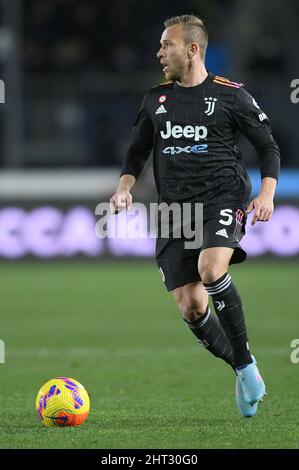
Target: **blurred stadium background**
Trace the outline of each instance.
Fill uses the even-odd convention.
[[[289,0],[282,9],[279,1],[243,1],[225,0],[205,1],[185,0],[183,7],[179,1],[141,3],[133,0],[113,0],[107,4],[93,0],[86,2],[71,0],[43,0],[9,1],[1,0],[0,71],[6,87],[6,103],[1,105],[1,128],[0,185],[1,213],[0,256],[7,259],[22,259],[29,255],[42,258],[82,256],[99,258],[105,256],[152,256],[152,248],[128,242],[116,248],[97,239],[94,234],[94,209],[97,203],[108,200],[115,189],[133,122],[145,90],[164,80],[156,56],[164,18],[187,11],[199,14],[205,19],[210,37],[207,59],[207,67],[216,73],[244,83],[271,119],[274,135],[281,149],[283,169],[276,200],[278,208],[271,223],[250,230],[245,244],[250,256],[259,257],[266,254],[285,257],[297,256],[299,252],[299,228],[298,107],[290,101],[291,83],[298,70],[298,36],[297,27],[298,1]],[[156,201],[150,164],[140,183],[134,191],[135,201]],[[257,155],[246,139],[240,141],[247,166],[250,170],[256,193],[259,181]]]
[[[153,376],[166,374],[169,384],[174,376],[165,371],[171,360],[178,361],[183,379],[193,388],[190,361],[181,358],[195,354],[197,346],[183,329],[171,298],[165,293],[153,260],[154,240],[101,240],[95,236],[95,207],[99,202],[108,201],[115,190],[131,129],[144,92],[164,80],[156,57],[164,19],[177,14],[192,13],[200,15],[205,20],[210,39],[207,57],[207,68],[218,74],[243,83],[270,118],[274,135],[281,149],[282,172],[277,191],[275,213],[270,223],[247,226],[248,232],[243,244],[251,260],[249,267],[236,268],[235,275],[253,313],[248,321],[270,375],[273,357],[288,365],[290,384],[294,375],[294,366],[289,365],[289,341],[298,334],[297,307],[292,299],[298,280],[299,230],[299,159],[298,105],[291,101],[291,81],[299,77],[298,0],[256,0],[178,0],[141,2],[136,0],[113,0],[106,2],[95,0],[0,0],[0,78],[5,82],[5,103],[0,105],[0,227],[1,287],[3,303],[0,336],[5,340],[7,364],[3,365],[4,394],[0,399],[7,408],[6,422],[8,434],[1,438],[1,447],[18,446],[59,446],[43,434],[30,434],[33,395],[46,380],[55,375],[69,375],[81,380],[94,395],[92,403],[97,403],[102,437],[94,441],[89,434],[79,444],[60,440],[60,446],[134,446],[136,420],[126,421],[131,405],[117,417],[127,392],[137,404],[138,423],[143,422],[141,398],[150,385],[146,377],[140,395],[133,386],[137,379],[132,372],[132,365],[144,373],[148,366]],[[196,446],[192,426],[185,430],[186,441],[178,439],[175,425],[164,437],[148,433],[145,440],[140,439],[140,446]],[[237,434],[228,442],[222,440],[221,421],[214,433],[210,433],[208,412],[201,410],[205,419],[206,434],[197,441],[203,446],[244,446]],[[134,200],[143,202],[156,201],[150,162],[133,192]],[[259,186],[258,158],[252,146],[243,138],[240,142],[256,194]],[[248,445],[296,445],[297,439],[286,441],[273,431],[272,437],[261,427]],[[176,409],[178,434],[182,428],[183,418],[191,409]],[[285,308],[293,321],[283,333],[280,323]],[[26,410],[22,412],[23,398],[17,392],[11,396],[11,389],[19,389],[21,379],[26,396]],[[112,395],[119,387],[115,376],[111,377],[111,368],[117,369],[122,382],[120,394]],[[286,287],[287,307],[280,291],[280,284],[288,279]],[[108,413],[103,415],[103,404],[97,394],[102,373],[101,393]],[[264,350],[262,332],[270,328],[271,335]],[[108,432],[111,416],[120,420],[118,426]],[[167,341],[179,349],[165,349],[165,327],[168,331]],[[167,393],[156,378],[154,383],[166,400]],[[269,305],[263,297],[262,284],[272,299]],[[129,321],[122,326],[123,337],[117,326],[125,317]],[[90,420],[91,431],[95,434],[97,419]],[[208,370],[204,367],[203,380],[209,381]],[[29,427],[19,427],[25,415]],[[155,416],[148,399],[148,416]],[[93,372],[102,359],[102,372]],[[216,417],[223,409],[213,404]],[[218,364],[214,376],[223,377]],[[210,359],[200,352],[203,361],[210,365]],[[163,413],[162,406],[155,404],[156,413]],[[10,412],[15,413],[16,425],[12,424]],[[152,356],[161,363],[156,370]],[[214,390],[210,383],[210,407]],[[63,317],[62,332],[57,326]],[[276,352],[268,357],[272,345]],[[258,310],[265,312],[262,321]],[[191,421],[195,425],[193,407]]]

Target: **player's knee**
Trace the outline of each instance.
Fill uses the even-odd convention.
[[[207,306],[202,303],[196,299],[189,299],[183,298],[178,302],[178,306],[181,312],[184,319],[188,321],[194,321],[196,320],[205,313],[206,309]]]
[[[201,269],[200,270],[200,275],[203,283],[208,283],[206,284],[212,283],[218,280],[227,270],[227,269],[222,266],[218,266],[217,265],[213,266],[206,266]]]

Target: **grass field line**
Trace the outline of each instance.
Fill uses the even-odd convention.
[[[69,348],[42,348],[38,347],[28,348],[21,348],[11,349],[7,348],[6,353],[6,358],[13,357],[19,358],[20,357],[89,357],[116,356],[129,357],[165,355],[177,355],[178,351],[186,353],[199,353],[198,346],[187,346],[183,347],[181,346],[151,347],[127,347],[103,348],[91,347]],[[264,346],[258,348],[258,353],[277,357],[277,356],[289,356],[289,350],[288,346],[284,347],[278,347]]]

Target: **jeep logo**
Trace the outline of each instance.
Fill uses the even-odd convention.
[[[163,139],[169,139],[172,135],[172,137],[177,138],[184,137],[190,139],[194,139],[194,141],[198,141],[207,137],[207,128],[204,126],[197,126],[187,125],[183,127],[179,125],[172,126],[171,121],[166,121],[166,131],[160,131],[160,134]]]

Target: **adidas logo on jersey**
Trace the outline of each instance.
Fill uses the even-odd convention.
[[[161,105],[156,111],[155,113],[156,115],[159,114],[166,113],[167,111],[163,105]]]
[[[219,230],[214,234],[222,236],[226,238],[228,238],[228,235],[226,229],[221,229]]]

